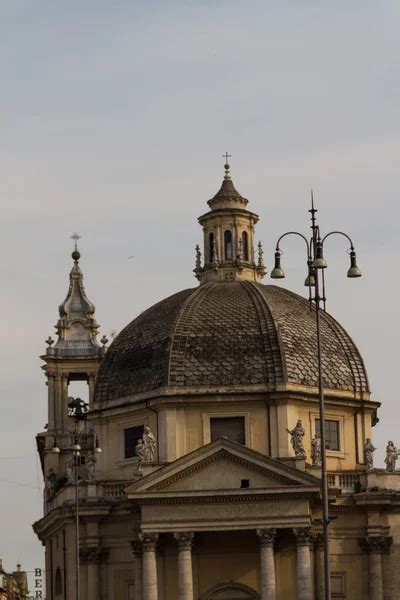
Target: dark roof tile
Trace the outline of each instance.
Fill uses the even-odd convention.
[[[107,401],[153,390],[166,385],[192,387],[288,383],[317,386],[318,367],[317,362],[315,314],[311,311],[307,300],[282,288],[246,282],[206,283],[195,289],[185,290],[162,301],[143,313],[123,330],[112,343],[100,368],[95,393],[95,401]],[[322,313],[321,322],[325,386],[332,389],[358,391],[368,391],[368,382],[361,356],[351,339],[341,326],[327,313]]]

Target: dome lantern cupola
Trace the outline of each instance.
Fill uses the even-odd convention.
[[[242,281],[246,280],[260,282],[266,272],[263,262],[263,251],[260,243],[257,251],[258,255],[256,260],[254,236],[255,226],[258,221],[258,216],[247,209],[248,200],[241,195],[236,189],[230,176],[230,166],[227,160],[230,155],[226,154],[225,173],[222,184],[218,192],[207,202],[211,210],[198,219],[203,228],[204,238],[204,263],[202,267],[199,258],[199,249],[197,249],[195,274],[201,283],[209,281]]]

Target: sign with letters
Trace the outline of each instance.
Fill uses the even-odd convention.
[[[45,600],[46,598],[44,590],[43,579],[43,568],[35,568],[34,570],[33,591],[33,595],[26,596],[26,600]]]

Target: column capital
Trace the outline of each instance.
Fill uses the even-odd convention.
[[[370,554],[388,554],[391,546],[393,542],[393,538],[390,536],[367,536],[359,540],[360,545],[362,549]]]
[[[313,540],[312,539],[312,533],[310,528],[293,528],[293,532],[296,537],[297,544],[298,546],[302,545],[306,545],[310,546]]]
[[[260,545],[263,546],[273,546],[276,534],[276,529],[274,528],[266,528],[262,529],[257,529],[256,532],[260,540]]]
[[[324,537],[322,532],[314,532],[312,535],[312,540],[314,544],[315,549],[318,550],[323,550],[324,546]]]
[[[174,533],[174,537],[178,544],[179,549],[186,550],[191,550],[193,542],[194,534],[193,532],[176,532],[178,533]]]
[[[139,540],[142,542],[143,551],[145,552],[149,552],[153,551],[153,553],[156,549],[158,538],[158,533],[143,532],[138,535]]]
[[[138,538],[137,538],[131,541],[131,548],[135,558],[141,557],[143,553],[143,545],[142,541]]]

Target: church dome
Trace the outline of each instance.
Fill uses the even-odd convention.
[[[168,387],[171,393],[202,393],[207,389],[241,391],[271,391],[282,389],[282,385],[318,387],[318,375],[315,315],[306,299],[283,288],[249,281],[232,281],[228,282],[206,282],[196,288],[179,292],[154,305],[131,322],[115,339],[107,352],[99,370],[94,400],[101,403],[134,396]],[[334,318],[322,311],[321,323],[325,388],[352,393],[369,392],[367,376],[362,359],[352,339]]]

